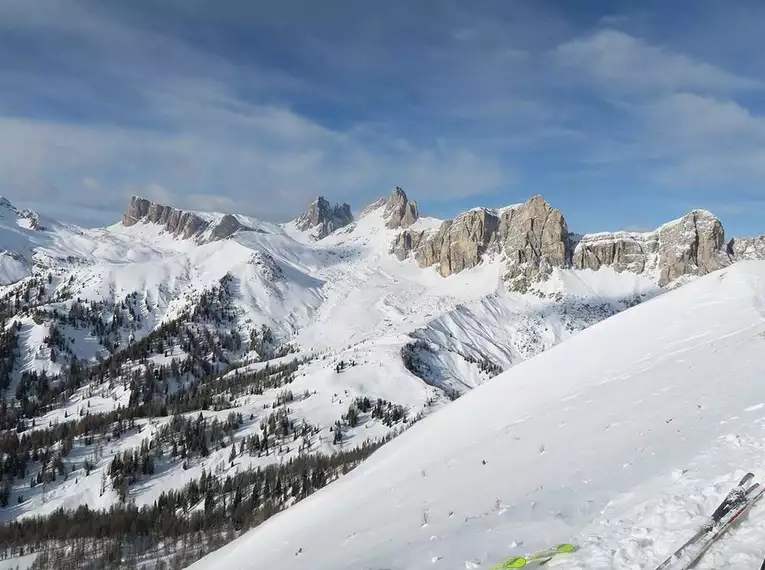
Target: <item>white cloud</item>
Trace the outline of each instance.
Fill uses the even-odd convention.
[[[765,119],[752,114],[749,110],[730,100],[721,100],[716,98],[689,93],[677,93],[664,96],[642,105],[640,111],[643,117],[652,126],[659,129],[672,139],[674,145],[680,144],[684,146],[709,145],[720,146],[724,143],[738,146],[765,143]]]
[[[0,6],[0,26],[30,31],[44,38],[50,33],[78,39],[61,45],[82,47],[82,52],[50,54],[53,58],[77,67],[75,75],[65,76],[66,91],[60,94],[46,86],[32,72],[0,70],[0,103],[11,93],[54,98],[62,95],[67,104],[80,104],[88,108],[107,104],[109,93],[88,94],[91,80],[100,90],[108,83],[138,100],[136,111],[113,104],[106,114],[111,121],[78,123],[0,114],[0,178],[6,181],[1,191],[15,201],[42,204],[59,202],[104,211],[121,210],[131,194],[141,194],[182,208],[234,210],[273,219],[285,219],[295,215],[316,195],[362,202],[385,192],[394,184],[406,185],[414,197],[440,199],[489,192],[503,181],[503,171],[494,161],[460,146],[442,150],[431,144],[405,145],[384,130],[357,124],[342,129],[327,127],[289,108],[282,97],[262,97],[263,93],[304,89],[299,81],[255,67],[240,67],[177,39],[127,25],[74,2],[64,17],[58,12],[56,0],[41,0],[50,10],[12,0]],[[89,53],[88,66],[82,67],[82,55]],[[119,112],[136,113],[123,119]]]
[[[588,93],[599,105],[588,130],[591,136],[588,145],[584,145],[585,161],[595,169],[612,173],[622,169],[641,178],[649,187],[672,188],[696,191],[725,187],[735,190],[765,185],[765,118],[734,99],[764,86],[761,81],[737,75],[703,61],[653,45],[628,34],[608,29],[558,46],[553,53],[556,65],[574,70],[589,89]],[[567,76],[566,81],[577,80]]]
[[[730,184],[733,191],[740,185],[765,185],[765,117],[756,115],[734,102],[687,93],[668,95],[635,107],[634,111],[639,121],[640,131],[637,146],[641,153],[658,162],[655,166],[655,177],[668,186],[701,187]]]
[[[733,74],[713,65],[693,59],[685,55],[671,52],[661,47],[653,45],[623,32],[608,29],[600,31],[588,37],[571,41],[558,46],[554,52],[555,61],[562,66],[574,69],[594,79],[603,86],[625,91],[658,91],[695,90],[718,92],[762,88],[762,82]]]
[[[287,219],[295,214],[318,194],[345,199],[369,200],[396,184],[406,185],[413,196],[439,200],[490,192],[507,180],[506,172],[490,159],[460,147],[424,148],[389,139],[372,139],[367,131],[333,131],[283,108],[243,104],[235,113],[225,107],[199,104],[193,115],[182,115],[157,130],[93,125],[77,125],[0,117],[0,176],[9,182],[5,192],[14,200],[60,200],[85,206],[119,209],[133,192],[184,208],[232,209],[272,219]],[[30,196],[29,187],[36,187],[36,195]],[[93,192],[97,180],[99,192]]]

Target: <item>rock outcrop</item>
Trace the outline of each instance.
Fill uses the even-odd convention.
[[[252,229],[242,224],[234,215],[226,214],[216,220],[208,220],[193,212],[186,212],[169,206],[158,204],[137,196],[133,196],[125,213],[122,217],[122,224],[127,227],[132,226],[140,222],[158,224],[163,226],[166,231],[177,237],[184,239],[194,238],[208,242],[227,238],[239,231],[248,231]]]
[[[585,235],[577,243],[573,253],[572,266],[577,269],[598,269],[603,266],[609,266],[618,271],[630,271],[640,274],[650,274],[662,287],[686,275],[702,275],[729,265],[732,261],[721,221],[705,210],[694,210],[682,218],[666,224],[653,232],[639,233],[620,232]]]
[[[499,235],[503,252],[507,260],[507,271],[505,278],[510,289],[524,292],[531,284],[548,278],[554,267],[564,267],[568,262],[569,231],[566,222],[560,211],[551,207],[542,197],[537,195],[519,207],[505,209],[500,218]]]
[[[362,210],[362,218],[372,212],[382,209],[382,215],[385,220],[386,227],[390,229],[408,228],[414,224],[419,218],[419,212],[416,202],[410,200],[402,188],[396,186],[388,197],[381,197]]]
[[[730,264],[731,260],[726,247],[724,230],[720,220],[705,210],[695,210],[678,220],[662,226],[659,230],[659,258],[658,263],[660,268],[659,285],[665,285],[685,275],[703,275],[722,268]]]
[[[654,259],[658,249],[658,235],[654,233],[613,232],[585,235],[574,241],[576,245],[573,251],[572,264],[574,268],[598,270],[601,266],[608,266],[613,268],[617,271],[631,271],[635,273],[643,273],[649,269],[650,260]]]
[[[441,275],[447,276],[478,265],[485,254],[495,252],[505,254],[507,266],[506,279],[513,290],[525,290],[529,284],[544,278],[550,274],[553,267],[565,265],[567,260],[568,229],[565,220],[560,212],[547,204],[541,196],[535,196],[524,204],[500,210],[479,208],[467,212],[450,221],[445,221],[435,232],[406,230],[398,234],[390,250],[400,259],[405,259],[412,251],[418,263],[422,266],[436,265]]]
[[[416,202],[409,200],[405,192],[399,187],[395,187],[391,194],[386,200],[384,213],[387,218],[387,227],[391,229],[404,228],[408,228],[417,221],[419,215]]]
[[[742,260],[765,259],[765,235],[741,238],[731,240],[728,245],[728,253],[736,260]]]
[[[438,265],[438,270],[444,277],[478,265],[481,261],[483,256],[492,245],[496,245],[497,233],[499,221],[495,213],[489,210],[477,209],[462,214],[452,221],[445,221],[435,233],[426,240],[423,236],[417,238],[419,245],[414,256],[422,266]]]
[[[326,199],[320,196],[313,202],[309,206],[307,211],[295,220],[295,227],[302,231],[311,231],[314,239],[322,239],[334,231],[350,224],[354,221],[350,206],[347,203],[331,205]]]
[[[402,260],[411,255],[423,267],[435,266],[442,276],[447,276],[478,265],[490,253],[502,254],[505,265],[504,280],[510,290],[522,292],[550,276],[554,268],[599,269],[604,266],[645,275],[663,287],[685,276],[706,274],[726,266],[738,258],[765,258],[765,238],[752,238],[726,243],[723,226],[715,216],[705,210],[696,210],[651,232],[639,233],[624,232],[602,233],[579,236],[569,233],[566,221],[561,212],[551,206],[539,195],[522,204],[497,210],[475,209],[462,214],[453,220],[443,222],[436,231],[407,229],[399,233],[391,245],[390,251]]]

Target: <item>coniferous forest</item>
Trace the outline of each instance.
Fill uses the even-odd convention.
[[[291,385],[302,367],[317,357],[278,341],[267,326],[251,327],[248,333],[241,332],[231,294],[232,280],[228,275],[178,315],[144,330],[141,315],[151,308],[148,300],[131,293],[119,302],[93,302],[72,296],[65,287],[52,294],[52,278],[38,277],[23,282],[0,299],[0,392],[0,508],[6,511],[0,530],[0,559],[35,554],[34,569],[182,568],[346,474],[413,420],[403,406],[378,398],[350,398],[328,429],[333,452],[317,448],[322,427],[296,417],[291,407],[314,396],[309,390],[292,392]],[[81,504],[75,509],[58,508],[44,515],[15,516],[33,493],[42,493],[42,501],[61,484],[89,480],[100,496],[117,497],[104,509]],[[232,470],[210,466],[178,488],[165,488],[151,504],[136,505],[132,491],[167,469],[186,469],[201,465],[213,453],[224,453]],[[41,370],[18,370],[20,322],[27,318],[50,325],[40,349],[54,366]],[[96,342],[104,355],[88,361],[77,357],[75,336],[84,334]],[[91,407],[94,395],[128,393],[128,401],[105,410]],[[385,426],[384,436],[359,440],[352,431],[364,422]],[[239,407],[243,400],[266,397],[261,410],[244,414]],[[356,362],[338,362],[334,373],[342,374]],[[65,413],[52,422],[43,416],[63,408]],[[257,354],[257,367],[241,357]],[[137,445],[122,445],[129,438]]]

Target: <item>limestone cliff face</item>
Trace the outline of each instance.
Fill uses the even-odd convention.
[[[507,260],[507,271],[505,278],[509,288],[518,291],[525,291],[531,284],[548,278],[554,267],[565,267],[568,261],[568,252],[569,234],[567,224],[561,212],[553,208],[540,196],[535,196],[524,204],[518,207],[508,209],[503,212],[500,219],[499,231],[502,248]]]
[[[702,275],[721,268],[731,263],[732,259],[721,222],[712,214],[703,210],[694,210],[682,218],[666,224],[653,232],[639,233],[617,232],[586,235],[577,243],[572,259],[574,268],[596,270],[603,266],[609,266],[618,271],[630,271],[655,277],[660,285],[664,286],[686,275]]]
[[[412,252],[421,266],[437,265],[440,275],[447,276],[474,267],[480,263],[486,253],[501,253],[505,255],[507,267],[506,278],[510,287],[516,290],[523,290],[531,283],[547,277],[555,266],[565,266],[567,257],[568,230],[565,220],[560,212],[551,207],[538,195],[524,204],[500,210],[475,209],[462,214],[453,220],[446,221],[434,232],[406,230],[399,234],[392,245],[392,251],[401,260]]]
[[[137,196],[133,196],[125,213],[122,217],[122,224],[127,227],[132,226],[140,222],[158,224],[163,226],[166,231],[182,239],[197,238],[208,242],[227,238],[239,231],[252,229],[243,225],[232,214],[227,214],[214,221],[209,221],[195,213],[183,211],[169,206],[158,204]]]
[[[437,230],[407,229],[397,234],[390,251],[402,260],[411,255],[423,267],[436,266],[441,275],[446,276],[477,266],[489,252],[501,254],[505,264],[504,280],[510,290],[522,292],[550,276],[554,268],[599,269],[604,266],[645,275],[664,287],[685,276],[703,275],[726,266],[736,259],[765,258],[765,238],[752,238],[726,243],[723,226],[715,216],[705,210],[696,210],[651,232],[640,233],[624,232],[602,233],[579,236],[570,234],[564,216],[538,195],[523,204],[498,210],[474,209],[442,224]]]
[[[719,269],[730,264],[731,260],[726,247],[724,230],[720,221],[711,213],[701,210],[695,210],[677,221],[666,225],[659,229],[659,262],[660,270],[659,285],[665,285],[685,275],[703,275]]]
[[[312,236],[316,239],[322,239],[334,231],[348,225],[353,222],[353,216],[350,207],[347,203],[331,205],[325,198],[320,196],[310,204],[306,212],[295,220],[295,226],[302,231],[312,231]]]
[[[649,261],[658,252],[658,236],[654,234],[638,234],[626,232],[616,232],[612,233],[601,233],[582,236],[576,245],[573,253],[572,262],[574,269],[591,269],[596,270],[603,266],[613,267],[617,271],[631,271],[637,273],[642,273],[649,269]]]
[[[402,228],[408,228],[417,221],[419,215],[416,203],[409,200],[406,194],[400,187],[396,187],[386,201],[384,213],[387,218],[387,227],[391,229]]]
[[[404,232],[417,242],[418,247],[415,251],[415,257],[420,265],[424,266],[437,265],[441,275],[447,276],[477,265],[481,260],[483,255],[491,245],[496,243],[496,233],[498,225],[498,219],[496,215],[486,210],[473,210],[460,215],[454,221],[445,221],[434,234],[426,238],[424,232],[414,233]]]

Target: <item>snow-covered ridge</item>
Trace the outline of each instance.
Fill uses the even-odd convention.
[[[122,219],[122,225],[128,227],[141,223],[159,224],[168,232],[175,236],[185,239],[195,238],[200,244],[228,238],[240,231],[268,231],[267,227],[260,221],[250,217],[240,215],[178,210],[170,206],[154,203],[148,200],[134,195]]]
[[[577,554],[559,564],[570,569],[652,568],[687,537],[745,469],[763,475],[758,453],[746,451],[754,439],[739,434],[763,434],[765,387],[760,380],[765,327],[765,262],[740,263],[633,308],[589,328],[556,347],[511,369],[432,415],[383,448],[347,477],[195,564],[192,569],[249,568],[255,558],[263,568],[333,570],[368,568],[482,568],[562,541],[581,545]],[[749,555],[739,558],[740,567],[750,567],[755,560]],[[759,541],[758,533],[741,534],[739,540]],[[728,553],[742,545],[728,540]],[[704,568],[721,567],[710,561]]]
[[[691,276],[702,275],[725,266],[736,260],[737,249],[743,254],[739,257],[752,259],[761,249],[743,243],[737,248],[733,247],[735,240],[726,241],[723,226],[709,211],[697,209],[650,232],[602,232],[580,235],[570,232],[562,214],[537,195],[525,203],[514,204],[501,208],[476,207],[446,222],[432,218],[422,223],[416,203],[410,200],[401,188],[396,187],[388,197],[381,198],[362,211],[361,217],[380,211],[388,229],[404,230],[391,235],[389,251],[402,260],[411,255],[422,267],[435,266],[444,277],[482,263],[484,256],[500,252],[507,262],[506,283],[511,290],[524,291],[535,289],[550,276],[552,268],[597,269],[604,266],[644,275],[663,286]],[[134,197],[123,219],[123,225],[130,226],[140,221],[163,224],[168,232],[184,238],[194,237],[202,242],[227,238],[241,231],[270,231],[274,229],[251,218],[229,214],[185,212]],[[309,207],[306,213],[281,227],[294,240],[306,243],[321,241],[334,232],[351,233],[356,228],[349,204],[333,205],[320,196]]]
[[[172,445],[165,439],[161,468],[122,487],[98,488],[114,457],[161,436],[175,420],[154,408],[118,439],[105,442],[97,453],[86,437],[75,437],[73,455],[62,460],[70,475],[44,488],[30,486],[29,477],[15,479],[10,497],[13,507],[0,513],[7,518],[20,518],[84,504],[106,508],[125,498],[150,506],[162,491],[177,489],[207,472],[222,478],[244,469],[280,464],[306,450],[331,454],[388,435],[487,381],[561,343],[568,344],[587,327],[663,292],[656,276],[645,271],[619,271],[612,266],[580,270],[558,261],[567,255],[562,215],[540,199],[502,209],[478,209],[458,217],[459,223],[424,217],[399,187],[351,222],[319,239],[292,223],[277,225],[234,214],[187,212],[134,198],[123,222],[91,231],[43,219],[44,231],[32,230],[13,207],[0,208],[0,246],[8,284],[0,289],[0,306],[5,311],[7,328],[0,340],[0,351],[14,343],[18,350],[10,368],[8,396],[39,412],[33,432],[76,421],[84,414],[104,417],[127,407],[151,405],[182,394],[196,403],[180,412],[185,417],[227,422],[226,448],[211,444],[209,455],[193,455],[187,463],[171,453]],[[271,414],[288,414],[287,424],[305,427],[297,441],[290,431],[269,454],[255,450],[231,461],[230,438],[240,447],[262,432]],[[453,264],[451,273],[390,253],[402,236],[443,237],[432,254]],[[525,294],[507,290],[508,251],[515,256],[514,277],[531,281],[535,270],[546,276]],[[214,404],[187,396],[200,381],[213,388],[229,382],[260,382],[239,390],[214,388]],[[99,372],[66,385],[72,363]],[[690,223],[673,224],[667,231],[695,230],[704,225],[700,213]],[[39,478],[45,469],[37,459],[28,465],[28,475]],[[43,371],[50,379],[51,393],[37,394]],[[492,218],[507,219],[492,232]],[[363,401],[376,402],[374,415]],[[35,408],[42,397],[51,405]],[[228,421],[232,412],[243,420]]]
[[[594,312],[581,318],[559,315],[570,282],[562,278],[548,300],[510,298],[502,287],[500,262],[488,260],[476,268],[447,278],[389,254],[389,245],[407,222],[416,230],[428,230],[441,222],[430,218],[411,219],[416,209],[399,194],[319,241],[295,240],[286,227],[242,220],[263,231],[239,230],[224,240],[184,239],[160,221],[183,220],[184,213],[149,204],[149,213],[131,223],[90,230],[54,224],[46,232],[32,232],[13,223],[8,228],[24,239],[28,276],[7,289],[13,304],[18,297],[21,308],[12,310],[7,323],[19,322],[19,358],[13,370],[9,393],[14,394],[24,374],[65,374],[73,357],[86,366],[131,352],[131,343],[140,343],[172,324],[201,335],[201,342],[224,347],[202,358],[248,370],[270,356],[252,336],[268,328],[269,343],[293,348],[298,358],[311,357],[289,388],[319,392],[292,408],[296,419],[319,427],[317,440],[333,441],[332,426],[348,408],[348,402],[358,397],[380,398],[404,407],[412,418],[446,403],[457,382],[461,392],[563,340],[614,311]],[[86,405],[95,413],[109,413],[131,401],[131,392],[120,380],[113,385],[89,384],[70,394],[43,416],[42,425],[76,419]],[[88,478],[74,478],[54,493],[32,493],[20,484],[12,496],[26,498],[18,517],[63,507],[72,508],[94,496]],[[441,352],[436,371],[426,381],[406,368],[401,353],[412,341],[427,339]],[[170,366],[170,361],[187,362],[193,355],[183,340],[173,339],[155,345],[147,361],[136,359],[130,366]],[[276,387],[257,398],[236,400],[234,410],[255,418],[240,435],[247,435],[259,425],[264,405],[280,398]],[[154,479],[154,489],[170,489],[220,461],[217,455],[187,471],[172,463],[163,477]],[[385,435],[391,430],[369,426],[346,427],[348,438]],[[139,486],[128,493],[140,503],[154,496]],[[177,321],[198,313],[217,324]],[[505,350],[509,319],[513,319],[512,342],[519,349]],[[116,452],[141,441],[132,438],[109,446]],[[195,378],[169,380],[168,393]],[[471,336],[473,350],[451,343]],[[102,495],[95,504],[107,506],[117,495]],[[597,306],[602,292],[594,287],[589,298]],[[336,368],[341,361],[356,363],[341,374]],[[219,215],[199,215],[202,220],[214,224]],[[592,284],[609,277],[602,271],[591,278]],[[433,335],[448,328],[454,337]],[[540,320],[534,316],[542,306],[545,316]],[[107,469],[108,460],[102,460],[96,469]],[[20,303],[27,296],[33,308]]]

